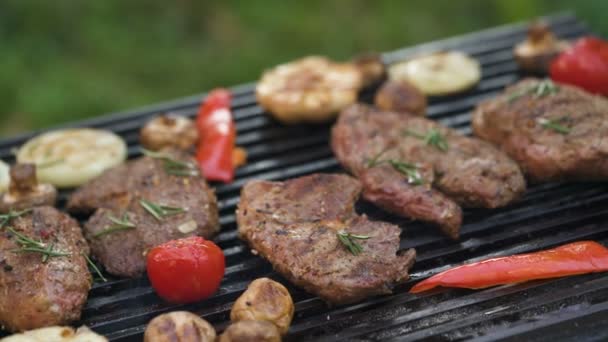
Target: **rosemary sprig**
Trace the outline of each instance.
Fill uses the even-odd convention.
[[[381,151],[373,157],[372,158],[367,160],[367,164],[366,162],[368,168],[374,167],[378,165],[384,161],[379,160],[381,159],[379,158],[389,149],[385,149]]]
[[[415,137],[424,141],[426,145],[433,146],[438,149],[444,152],[448,150],[449,146],[446,138],[441,133],[438,129],[432,128],[427,131],[426,135],[410,130],[405,130],[402,134]]]
[[[9,213],[0,215],[0,228],[2,228],[7,224],[14,218],[16,218],[28,213],[33,209],[29,208],[31,209],[27,209],[20,211],[12,211],[12,209]]]
[[[507,99],[508,102],[513,102],[521,97],[525,95],[531,94],[535,98],[539,98],[559,92],[559,87],[550,80],[547,79],[540,82],[534,86],[527,88],[511,94]]]
[[[142,153],[147,156],[157,159],[162,160],[165,171],[169,174],[180,176],[195,176],[199,175],[197,167],[191,163],[187,162],[180,161],[173,158],[169,155],[161,152],[152,151],[142,148]]]
[[[153,217],[159,221],[162,221],[164,217],[174,215],[185,212],[186,210],[182,208],[163,205],[157,204],[150,201],[144,199],[140,199],[139,203],[144,209],[150,213]]]
[[[93,262],[86,253],[82,253],[82,254],[86,260],[89,265],[99,277],[103,282],[106,282],[107,280],[103,275],[97,266]]]
[[[562,119],[567,119],[567,117],[563,117],[563,118],[551,120],[544,118],[540,118],[536,121],[543,127],[549,129],[551,129],[558,133],[566,135],[566,134],[570,133],[571,129],[559,123],[559,121],[564,120]]]
[[[370,238],[366,235],[357,235],[348,233],[344,231],[337,232],[337,236],[340,242],[354,255],[358,255],[363,251],[363,247],[354,240],[365,240]]]
[[[130,230],[136,228],[136,225],[128,220],[126,211],[121,218],[117,218],[111,215],[108,216],[108,219],[114,223],[114,224],[97,233],[93,235],[96,238],[112,233],[119,231]]]
[[[17,238],[16,242],[20,245],[20,248],[12,251],[18,253],[24,253],[31,252],[40,253],[42,256],[42,262],[44,263],[51,257],[69,256],[72,254],[54,250],[54,245],[52,244],[47,245],[41,241],[37,241],[30,238],[16,231],[10,227],[6,228]]]
[[[397,160],[392,159],[388,160],[389,164],[397,171],[408,177],[408,183],[415,185],[423,185],[423,180],[420,174],[416,165],[410,163],[404,162]]]

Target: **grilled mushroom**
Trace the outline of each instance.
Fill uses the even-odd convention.
[[[160,315],[151,320],[146,328],[144,335],[144,342],[211,342],[215,341],[216,333],[212,325],[203,319],[192,313],[184,311],[176,311]]]
[[[517,62],[521,69],[534,73],[543,73],[547,72],[550,62],[561,52],[567,48],[568,42],[558,40],[551,31],[549,27],[544,23],[535,23],[529,27],[526,40],[516,45],[514,49],[514,54]]]
[[[261,321],[243,320],[230,325],[219,338],[219,342],[248,342],[252,341],[261,342],[281,342],[281,336],[276,326],[269,322],[265,321]]]
[[[34,164],[16,164],[10,168],[10,178],[9,191],[0,197],[0,212],[7,212],[13,210],[21,210],[32,207],[45,205],[54,206],[57,198],[57,190],[50,184],[39,184],[36,175],[36,168]]]
[[[356,57],[353,61],[354,65],[358,68],[362,75],[363,79],[363,86],[366,87],[376,83],[380,81],[386,77],[386,69],[381,57],[379,54],[372,53],[368,53]]]
[[[164,148],[171,147],[183,150],[187,150],[194,146],[198,139],[198,133],[195,125],[192,120],[182,116],[168,114],[161,115],[149,121],[140,131],[140,142],[146,148],[152,150],[159,150]]]
[[[376,106],[381,109],[387,111],[405,112],[415,114],[420,116],[424,116],[426,112],[427,102],[427,98],[420,90],[410,83],[404,80],[387,80],[381,87],[376,94],[374,101]]]

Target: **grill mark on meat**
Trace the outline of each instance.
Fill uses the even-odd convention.
[[[361,180],[364,188],[363,198],[393,213],[435,224],[446,234],[454,239],[458,238],[462,217],[461,206],[494,208],[504,206],[518,199],[525,190],[525,181],[517,164],[500,151],[484,141],[463,136],[450,129],[430,120],[402,113],[384,112],[363,104],[355,104],[344,110],[332,130],[332,149],[343,166]],[[416,164],[423,180],[421,185],[410,184],[407,177],[386,164],[369,165],[368,161],[381,153],[382,160],[392,159]],[[437,131],[448,143],[447,152],[428,144],[425,140],[407,132],[416,132],[420,135],[432,130]]]
[[[149,157],[142,157],[105,172],[96,179],[76,190],[69,200],[67,207],[69,211],[89,213],[94,212],[84,226],[85,236],[90,243],[93,255],[103,264],[107,272],[120,276],[133,277],[141,275],[145,270],[145,256],[150,248],[167,241],[194,235],[210,238],[220,230],[216,197],[203,178],[196,176],[183,177],[167,174],[162,161]],[[159,221],[150,214],[140,203],[141,199],[164,205],[183,208],[186,212],[164,217]],[[112,233],[97,237],[96,235],[113,225],[110,216],[119,218],[126,214],[129,220],[136,228]],[[193,159],[184,153],[173,151],[167,151],[174,159],[194,163]],[[181,225],[190,221],[196,222],[196,229],[183,231],[178,230]]]
[[[600,96],[592,95],[576,87],[560,84],[556,93],[538,98],[531,96],[521,96],[514,101],[509,99],[515,94],[537,86],[541,80],[535,79],[525,79],[512,86],[508,87],[502,95],[480,103],[474,112],[472,122],[474,133],[481,138],[497,145],[518,162],[528,178],[534,182],[569,180],[608,180],[608,100]],[[566,118],[563,122],[570,130],[566,135],[543,127],[537,121],[540,117],[553,120]]]
[[[237,213],[239,236],[248,242],[251,248],[271,262],[276,270],[295,284],[331,303],[346,303],[355,302],[369,296],[390,293],[391,285],[405,281],[408,277],[407,273],[416,256],[413,249],[398,253],[400,238],[400,228],[389,223],[371,221],[355,213],[354,205],[361,192],[360,182],[346,175],[315,174],[282,182],[251,181],[243,187]],[[352,255],[336,236],[339,230],[370,237],[356,241],[364,248],[362,254]],[[272,213],[256,210],[265,207],[276,208]]]

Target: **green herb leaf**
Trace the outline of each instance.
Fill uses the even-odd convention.
[[[30,209],[26,209],[21,211],[12,211],[12,209],[9,213],[0,215],[0,229],[4,227],[7,224],[14,218],[16,218],[28,213],[32,211],[31,207]]]
[[[426,145],[433,146],[441,151],[446,152],[449,148],[447,140],[441,133],[438,129],[434,128],[430,128],[425,135],[411,130],[406,130],[402,133],[405,135],[413,136],[417,138],[425,141]]]
[[[95,234],[94,235],[95,238],[119,231],[135,229],[136,225],[129,221],[126,211],[120,219],[110,215],[109,214],[108,219],[114,223],[114,224]]]
[[[354,240],[358,240],[356,239],[363,240],[371,238],[366,235],[357,235],[348,233],[343,231],[337,232],[337,236],[340,242],[354,255],[358,255],[363,251],[363,247]]]
[[[367,167],[369,168],[374,167],[383,162],[381,160],[380,162],[380,157],[389,149],[385,149],[383,150],[370,159],[367,160]]]
[[[71,254],[65,252],[54,250],[54,244],[47,245],[41,241],[37,241],[22,234],[16,231],[10,227],[6,228],[17,238],[16,241],[20,246],[20,248],[12,251],[18,253],[26,253],[31,252],[38,253],[42,254],[42,262],[44,263],[51,257],[70,256]]]
[[[409,163],[396,160],[388,160],[389,163],[395,170],[408,177],[408,183],[415,185],[423,185],[423,180],[420,174],[416,165]]]
[[[163,205],[153,203],[144,199],[140,199],[139,203],[144,209],[150,213],[153,217],[159,221],[162,221],[164,217],[174,215],[185,212],[186,210],[182,208]]]
[[[198,168],[194,164],[187,162],[180,161],[173,158],[169,155],[165,153],[147,150],[142,148],[141,150],[143,154],[149,157],[157,159],[162,160],[165,171],[169,174],[180,176],[195,176],[199,175]]]
[[[543,127],[549,129],[551,129],[558,133],[566,135],[566,134],[570,133],[571,129],[559,123],[559,121],[566,119],[567,119],[567,117],[563,117],[563,118],[551,120],[544,118],[540,118],[536,121]]]
[[[84,253],[82,253],[82,254],[86,260],[89,265],[99,277],[103,282],[106,282],[107,280],[103,275],[99,269],[95,264],[89,257],[89,256]]]
[[[534,98],[540,98],[557,93],[560,90],[558,86],[549,79],[546,79],[540,82],[539,82],[534,86],[530,87],[526,89],[522,89],[514,93],[510,94],[506,101],[513,102],[521,97],[525,95],[533,95]]]

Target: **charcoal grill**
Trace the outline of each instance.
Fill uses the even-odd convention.
[[[595,274],[497,287],[479,291],[459,290],[443,290],[417,296],[408,294],[407,290],[413,283],[438,272],[467,261],[539,250],[582,239],[592,239],[608,245],[608,184],[588,183],[576,184],[554,183],[531,186],[523,200],[516,204],[500,210],[466,210],[460,242],[450,241],[428,226],[388,215],[366,204],[360,204],[359,210],[374,218],[391,221],[405,228],[400,248],[416,247],[418,256],[409,282],[396,288],[393,295],[373,298],[354,305],[329,307],[317,298],[290,285],[274,272],[270,264],[255,256],[237,239],[234,213],[242,184],[253,179],[279,180],[315,172],[341,172],[328,145],[329,125],[283,126],[274,121],[256,104],[253,83],[230,88],[234,95],[233,107],[238,133],[237,144],[248,149],[249,163],[237,171],[236,181],[227,185],[214,184],[219,200],[222,230],[216,240],[223,249],[227,259],[226,275],[218,293],[208,300],[188,305],[166,304],[156,296],[145,277],[137,279],[112,279],[94,284],[81,322],[114,341],[140,340],[147,322],[158,314],[174,310],[188,310],[201,315],[221,330],[227,325],[231,305],[251,280],[264,275],[278,279],[288,286],[296,303],[296,315],[289,333],[289,340],[327,341],[412,340],[448,341],[471,339],[477,341],[502,340],[608,340],[608,274]],[[470,112],[478,101],[494,96],[506,86],[521,78],[512,54],[512,46],[524,38],[527,24],[522,23],[497,28],[390,52],[382,55],[389,64],[415,54],[448,49],[464,50],[477,58],[483,67],[483,80],[472,90],[462,95],[430,99],[429,116],[466,134],[470,134]],[[167,111],[193,116],[204,94],[123,113],[118,113],[68,125],[110,129],[125,138],[129,146],[129,157],[139,156],[138,130],[147,119],[158,113]],[[589,33],[585,25],[569,13],[545,18],[559,37],[570,39]],[[0,158],[12,161],[11,150],[39,132],[34,132],[0,141]],[[60,196],[63,204],[68,193],[63,191]]]

